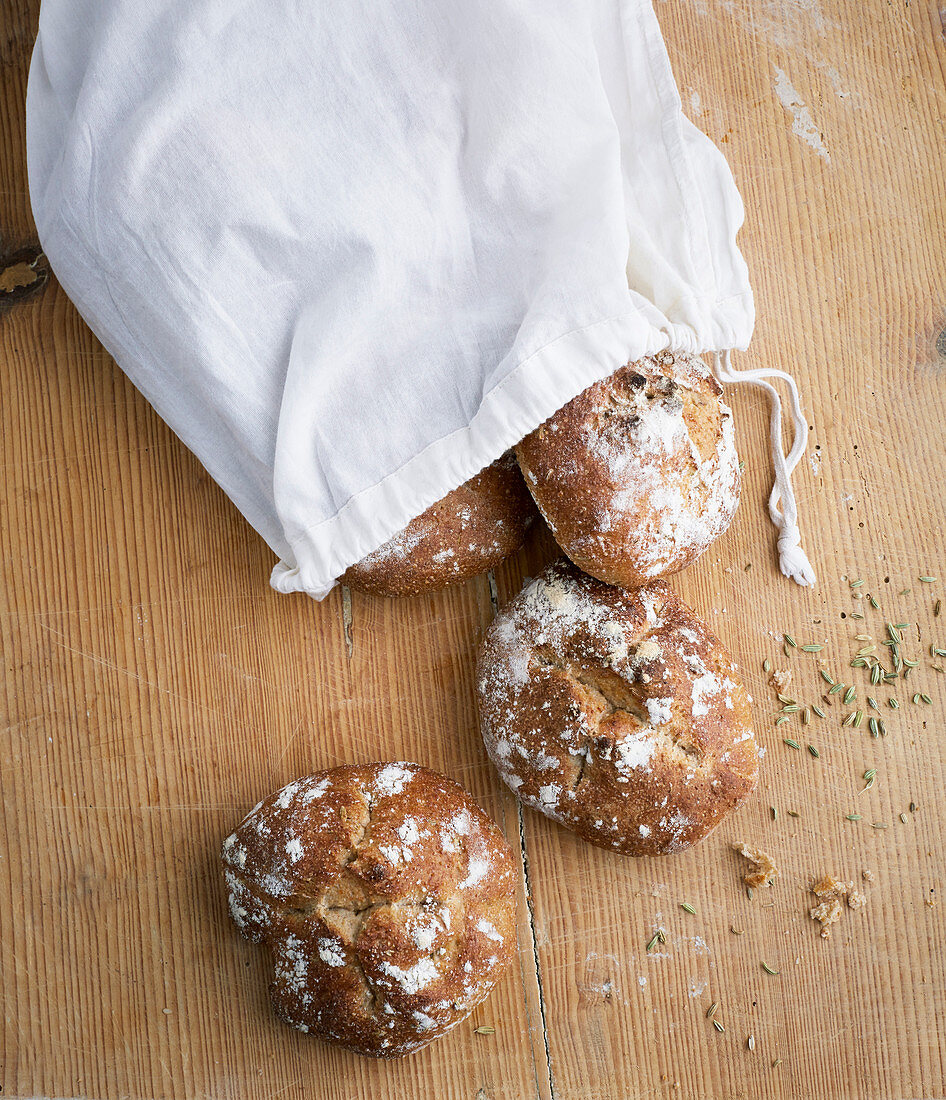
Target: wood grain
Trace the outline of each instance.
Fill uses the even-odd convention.
[[[731,392],[748,472],[743,505],[731,532],[675,584],[744,664],[767,753],[758,796],[700,847],[677,857],[641,863],[596,850],[518,805],[490,770],[477,737],[471,662],[496,600],[485,576],[456,591],[399,603],[336,592],[322,604],[269,591],[270,553],[97,344],[53,279],[0,308],[2,467],[0,639],[4,664],[0,714],[0,959],[3,1005],[0,1058],[3,1097],[356,1097],[601,1100],[636,1097],[932,1098],[945,1096],[946,942],[943,895],[946,676],[931,669],[930,643],[946,646],[946,616],[932,617],[935,599],[946,600],[944,440],[946,413],[946,22],[938,3],[824,0],[657,0],[685,108],[728,154],[749,211],[741,241],[756,285],[760,324],[747,362],[784,365],[800,380],[811,427],[811,449],[796,475],[804,539],[821,583],[806,592],[778,577],[765,513],[767,412],[758,394]],[[518,967],[466,1025],[430,1050],[396,1064],[371,1063],[322,1046],[275,1023],[266,1007],[266,960],[229,928],[215,855],[220,840],[254,801],[290,778],[330,763],[385,758],[412,757],[458,778],[499,821],[524,862]],[[773,727],[777,704],[760,668],[764,656],[794,673],[790,695],[808,703],[822,695],[818,658],[866,698],[865,675],[847,666],[859,633],[882,637],[885,622],[910,622],[917,670],[878,698],[889,735],[841,726],[836,696],[827,719]],[[0,257],[35,248],[24,166],[23,95],[38,3],[8,0],[0,17]],[[824,871],[857,880],[868,869],[867,903],[823,942],[806,914],[809,882]],[[746,898],[732,840],[761,844],[782,868],[777,886]],[[542,531],[494,578],[502,602],[554,553]],[[783,632],[827,646],[822,654],[782,653]],[[818,746],[820,758],[784,746],[783,735]],[[644,946],[659,926],[668,942],[648,955]],[[715,999],[723,1034],[704,1015]],[[871,766],[876,785],[859,794]]]

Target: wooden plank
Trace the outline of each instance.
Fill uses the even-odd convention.
[[[935,343],[946,326],[946,175],[944,41],[936,4],[732,3],[722,0],[676,0],[657,5],[686,107],[731,160],[748,209],[744,245],[757,292],[759,323],[751,353],[735,363],[783,365],[794,372],[803,390],[813,448],[796,475],[805,546],[820,577],[819,587],[807,593],[779,578],[760,511],[770,476],[764,453],[766,410],[761,395],[732,394],[749,484],[731,534],[675,584],[743,661],[767,755],[757,797],[697,850],[661,861],[635,862],[594,851],[533,814],[527,820],[553,1079],[561,1097],[715,1096],[940,1097],[946,1084],[941,1033],[946,999],[944,909],[926,904],[942,892],[942,824],[937,808],[946,772],[941,732],[946,678],[929,669],[930,640],[946,646],[946,627],[932,617],[933,600],[946,590],[942,424],[946,415],[946,359]],[[837,706],[827,721],[772,728],[778,704],[760,669],[765,656],[795,671],[791,695],[814,700],[823,692],[814,654],[784,657],[777,636],[787,630],[801,640],[826,643],[835,676],[864,685],[864,675],[847,667],[857,633],[881,633],[885,620],[919,622],[923,642],[912,647],[922,667],[898,691],[900,711],[885,707],[890,691],[876,691],[890,732],[883,740],[839,725]],[[857,880],[865,868],[873,872],[866,911],[848,914],[832,939],[822,942],[806,914],[811,880],[825,872]],[[773,853],[783,872],[777,888],[748,902],[729,843],[740,838]],[[845,577],[862,577],[882,608],[852,599]],[[818,744],[820,760],[782,745],[782,734]],[[657,925],[666,928],[668,945],[647,955],[645,946]],[[726,1033],[716,1032],[704,1014],[715,999]],[[878,769],[874,790],[859,794],[868,767]],[[916,691],[929,692],[933,708],[909,702]],[[944,578],[937,586],[917,583],[924,572]]]
[[[748,476],[744,502],[731,533],[676,584],[744,663],[767,753],[758,796],[704,845],[679,857],[643,863],[597,851],[517,804],[490,770],[476,736],[472,657],[495,603],[486,577],[454,592],[396,604],[336,592],[323,604],[275,595],[264,586],[272,558],[201,469],[103,354],[54,282],[0,316],[3,505],[0,513],[3,807],[0,811],[0,971],[3,975],[0,1080],[4,1096],[160,1097],[552,1097],[589,1100],[646,1096],[942,1097],[946,1075],[937,1029],[946,1014],[946,933],[941,905],[943,826],[936,813],[946,774],[940,729],[946,677],[931,670],[927,646],[946,631],[931,609],[946,587],[942,424],[946,413],[946,141],[946,43],[937,4],[783,0],[778,5],[709,0],[659,0],[657,6],[687,109],[728,154],[750,212],[742,239],[758,293],[759,327],[748,362],[784,364],[802,383],[813,447],[796,476],[804,535],[821,583],[808,593],[777,577],[763,504],[768,485],[766,408],[758,394],[732,394]],[[273,1021],[265,1004],[266,960],[229,929],[214,855],[223,834],[258,797],[295,775],[330,763],[384,757],[414,757],[465,782],[523,856],[531,897],[521,910],[519,966],[468,1024],[430,1050],[397,1064],[368,1063],[301,1037]],[[815,700],[817,655],[783,656],[776,634],[825,643],[835,675],[854,682],[852,635],[880,631],[887,620],[919,623],[918,667],[893,712],[877,692],[890,733],[882,740],[831,719],[773,729],[773,696],[760,670],[763,656],[794,670],[793,693]],[[38,3],[11,0],[0,33],[0,255],[36,243],[25,189],[22,102]],[[869,868],[868,905],[823,942],[806,916],[810,878],[826,871],[855,879]],[[777,887],[747,900],[728,843],[738,837],[770,849],[783,870]],[[494,579],[504,601],[555,552],[541,531]],[[854,599],[846,579],[859,575],[881,608]],[[781,744],[787,731],[820,749],[819,759]],[[666,927],[668,944],[648,956],[643,948],[656,925]],[[716,1033],[704,1014],[715,999],[727,1031]],[[867,767],[878,769],[874,788],[858,794]],[[913,691],[929,692],[933,706],[911,703]],[[495,1024],[495,1036],[472,1034],[480,1022]]]

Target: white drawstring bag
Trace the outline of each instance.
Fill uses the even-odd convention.
[[[272,585],[321,597],[344,571],[494,459],[588,385],[631,360],[664,348],[719,353],[748,345],[754,308],[744,262],[734,243],[744,210],[719,150],[685,119],[650,0],[347,0],[234,5],[233,0],[43,0],[27,95],[29,183],[39,237],[60,282],[101,342],[278,555]],[[781,474],[772,509],[798,579],[814,580],[797,544],[794,509],[779,429],[776,448]]]

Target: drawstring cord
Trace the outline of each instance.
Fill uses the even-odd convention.
[[[715,373],[721,383],[748,383],[768,391],[771,404],[770,428],[772,456],[775,480],[768,502],[769,515],[779,534],[777,543],[780,569],[783,574],[803,586],[815,585],[816,575],[800,543],[800,534],[797,522],[797,506],[790,479],[806,447],[808,436],[808,426],[802,411],[797,385],[791,375],[775,368],[762,368],[735,370],[730,363],[730,351],[715,352]],[[791,395],[791,412],[794,425],[794,441],[787,456],[783,453],[781,400],[777,391],[765,378],[780,377],[787,385]]]

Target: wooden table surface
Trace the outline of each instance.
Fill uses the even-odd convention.
[[[747,363],[781,365],[797,375],[810,421],[810,450],[796,476],[804,537],[820,583],[808,592],[779,577],[763,502],[770,480],[765,401],[753,392],[731,392],[748,481],[733,530],[674,585],[734,651],[746,671],[766,755],[757,795],[700,847],[660,861],[635,861],[594,849],[518,804],[493,774],[476,733],[473,652],[495,608],[488,577],[431,597],[391,603],[336,591],[322,604],[268,590],[271,554],[98,345],[37,255],[24,166],[24,91],[38,3],[5,0],[0,15],[0,386],[2,390],[2,832],[0,836],[0,965],[2,972],[1,1096],[112,1098],[551,1098],[711,1097],[914,1098],[944,1097],[946,996],[943,811],[946,679],[929,645],[946,646],[944,523],[946,508],[946,10],[919,0],[657,0],[685,108],[728,154],[749,213],[741,240],[757,289],[759,324]],[[517,965],[469,1021],[431,1048],[394,1064],[359,1059],[286,1029],[268,1012],[264,953],[240,940],[228,922],[217,853],[222,838],[256,800],[298,775],[332,764],[383,758],[417,759],[460,780],[499,821],[521,859],[524,885]],[[764,657],[794,673],[788,694],[806,705],[824,693],[818,662],[858,690],[857,704],[822,706],[828,717],[773,725],[779,706],[761,668]],[[906,622],[904,654],[920,662],[907,681],[871,690],[864,670],[848,667],[860,634],[882,640],[887,622]],[[807,913],[811,880],[825,872],[862,883],[868,902],[822,941]],[[747,898],[731,842],[759,844],[782,868],[776,887]],[[542,534],[494,575],[500,604],[554,552]],[[874,690],[888,734],[872,738],[866,694]],[[783,652],[781,633],[826,646],[822,653]],[[842,715],[864,708],[861,727],[841,726]],[[644,951],[659,926],[667,943]],[[706,1018],[714,1000],[723,1033]]]

